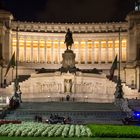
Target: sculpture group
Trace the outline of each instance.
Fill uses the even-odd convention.
[[[66,44],[67,49],[68,51],[70,46],[70,51],[73,43],[74,43],[73,40],[72,33],[69,28],[68,28],[67,32],[65,36],[65,42],[63,43],[67,43]]]

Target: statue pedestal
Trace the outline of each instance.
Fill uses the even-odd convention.
[[[66,69],[67,70],[75,68],[75,55],[72,50],[66,50],[62,55],[63,59],[62,64],[62,68]]]

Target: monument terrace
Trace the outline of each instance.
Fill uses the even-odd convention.
[[[19,84],[23,93],[22,98],[28,100],[36,99],[53,100],[60,101],[68,95],[75,101],[105,102],[114,102],[114,95],[116,84],[107,78],[109,74],[112,63],[117,55],[121,64],[120,67],[120,76],[123,86],[124,96],[128,98],[139,98],[140,80],[140,51],[138,38],[140,37],[140,11],[133,11],[126,16],[126,22],[98,23],[53,23],[23,22],[14,20],[12,13],[4,10],[0,10],[0,30],[1,34],[0,39],[1,74],[1,83],[2,87],[6,82],[6,88],[2,89],[0,94],[11,95],[13,90],[13,85],[8,85],[18,77],[21,81]],[[71,45],[71,51],[66,51],[65,36],[69,28],[73,35],[73,42]],[[9,61],[15,52],[16,60],[18,66],[18,70],[14,67],[9,69],[8,74],[5,75]],[[114,77],[118,77],[118,70],[115,70]],[[73,72],[69,71],[68,67],[75,68]]]

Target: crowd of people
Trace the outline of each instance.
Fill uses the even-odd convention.
[[[70,117],[66,117],[60,116],[57,114],[53,114],[55,115],[51,114],[49,118],[45,120],[45,123],[54,124],[60,123],[61,124],[66,124],[71,123],[71,118]],[[43,119],[41,115],[35,115],[34,120],[36,122],[43,122]]]
[[[52,115],[51,113],[50,117],[46,122],[51,124],[55,124],[59,123],[63,124],[67,124],[71,122],[71,118],[69,117],[65,117],[57,115],[59,114]]]

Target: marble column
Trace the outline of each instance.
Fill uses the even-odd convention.
[[[85,64],[87,64],[88,51],[88,44],[86,40],[85,42]]]
[[[38,57],[37,62],[40,62],[40,38],[37,42],[38,53]]]
[[[80,46],[81,48],[80,44],[81,46],[81,41],[78,41],[78,63],[80,64],[81,63],[80,56]]]
[[[46,37],[44,40],[44,61],[46,64]]]
[[[9,57],[10,59],[13,52],[13,40],[14,36],[11,36],[11,48],[10,52],[9,56],[10,55]],[[2,40],[0,38],[1,43],[2,45]],[[1,38],[2,38],[2,37],[1,36]],[[3,51],[2,50],[2,52],[3,52]],[[2,55],[3,57],[3,54]]]
[[[17,29],[16,36],[16,57],[17,63],[19,60],[19,39],[20,41],[19,31]]]
[[[48,40],[46,40],[46,61],[48,64],[48,49],[49,51],[48,46]]]
[[[58,64],[60,64],[60,56],[61,58],[60,51],[60,40],[58,40]]]
[[[24,60],[26,63],[26,37],[24,35]]]
[[[10,51],[11,45],[10,47],[11,43],[10,45],[11,41],[10,43],[11,37],[11,33],[9,32],[12,32],[8,29],[4,29],[6,30],[1,31],[2,41],[3,39],[2,44],[2,48],[3,58],[4,58],[6,63],[9,62],[10,58],[11,59],[10,55]]]
[[[112,63],[115,57],[115,39],[113,39],[113,48],[112,59]]]
[[[6,57],[8,55],[6,54],[10,55],[8,53],[6,53],[7,48],[5,51],[4,47],[5,49],[5,32],[6,31],[2,30],[1,37],[2,51],[2,55],[6,62],[8,63],[10,59],[12,55],[13,52],[10,54],[11,56],[8,57],[10,58]],[[6,41],[7,41],[7,40],[6,39]]]
[[[92,64],[94,64],[94,41],[92,41]]]
[[[31,38],[31,53],[30,62],[33,62],[33,38]]]
[[[10,29],[9,31],[8,34],[9,32],[8,38],[9,36],[8,43],[7,45],[10,47],[9,48],[9,58],[11,58],[12,46],[11,42],[12,38],[12,31]],[[8,44],[9,44],[10,45],[8,45]],[[3,56],[3,55],[2,54],[2,56]],[[5,59],[5,58],[4,57],[4,59]]]
[[[120,53],[118,52],[120,56],[120,63],[122,60],[122,39],[120,39],[120,49],[119,47],[120,51]],[[119,50],[118,50],[118,51],[119,51]]]
[[[51,64],[55,63],[54,62],[54,57],[53,59],[54,55],[53,57],[54,44],[53,40],[51,40]]]
[[[125,60],[127,63],[128,59],[128,54],[127,56],[128,52],[127,54],[128,50],[128,40],[126,38],[126,51],[125,49],[126,53],[126,60]]]
[[[98,62],[100,65],[101,61],[101,41],[99,39],[99,52],[98,56],[99,54],[98,59],[99,57]]]
[[[108,63],[109,52],[107,51],[109,51],[108,46],[108,38],[106,41],[106,59],[105,63]]]

